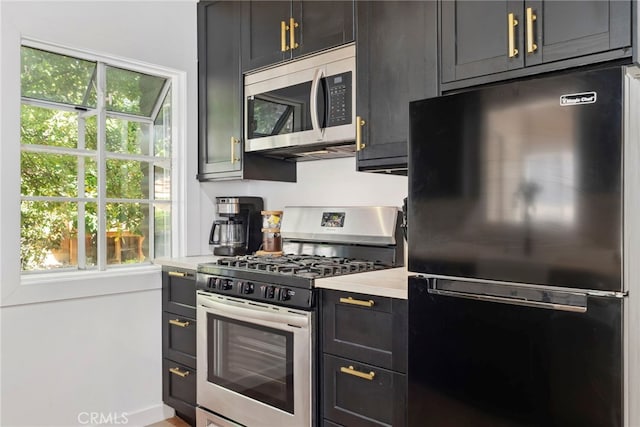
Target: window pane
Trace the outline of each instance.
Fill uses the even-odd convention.
[[[154,155],[158,157],[170,157],[171,153],[171,92],[169,90],[157,117],[154,122]]]
[[[77,183],[78,163],[78,157],[69,155],[64,155],[41,153],[21,152],[21,195],[29,196],[77,197],[78,193]]]
[[[108,152],[149,155],[150,125],[136,122],[112,118],[107,118],[106,128],[107,138],[107,144],[106,148]]]
[[[77,203],[69,202],[45,202],[21,201],[21,269],[27,271],[52,269],[77,266],[77,259],[73,255],[73,242],[77,243],[76,235],[77,215]]]
[[[161,166],[154,166],[154,173],[155,176],[154,181],[154,192],[156,200],[170,200],[171,196],[171,179],[170,170]]]
[[[95,108],[96,104],[95,92],[91,95],[92,80],[96,69],[96,63],[80,59],[23,46],[21,46],[21,93],[23,97],[52,101],[68,104]]]
[[[156,258],[161,257],[171,257],[171,209],[170,204],[161,203],[163,204],[156,204],[154,208],[155,220],[154,247],[154,255]]]
[[[85,227],[85,264],[87,268],[95,267],[97,264],[97,239],[98,235],[97,212],[97,203],[85,203],[85,213],[84,217]]]
[[[106,173],[107,193],[107,198],[130,199],[148,199],[149,195],[149,163],[131,160],[125,160],[109,159],[106,163],[107,175]]]
[[[149,117],[158,101],[160,93],[165,83],[166,79],[136,72],[112,67],[107,67],[106,73],[107,85],[106,91],[107,99],[107,111],[113,111],[127,113]]]
[[[92,150],[97,150],[97,116],[91,116],[84,119],[85,125],[85,134],[84,138],[85,144],[85,148]]]
[[[148,257],[148,241],[149,205],[140,203],[106,203],[107,230],[107,264],[137,263],[142,262]]]
[[[72,148],[77,148],[78,132],[78,120],[77,113],[33,106],[23,104],[21,107],[21,143]]]

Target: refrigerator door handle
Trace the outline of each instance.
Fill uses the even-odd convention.
[[[429,288],[428,293],[432,294],[477,300],[491,302],[514,305],[563,311],[578,313],[587,313],[587,306],[581,306],[571,305],[528,300],[511,298],[480,294],[443,290],[439,289]]]

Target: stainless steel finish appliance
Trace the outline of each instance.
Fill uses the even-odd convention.
[[[261,230],[261,211],[263,207],[262,197],[216,197],[216,213],[223,218],[214,221],[211,228],[209,241],[215,255],[231,256],[242,255],[255,252],[259,248],[262,239]]]
[[[408,217],[408,270],[421,274],[409,283],[409,419],[412,426],[428,419],[429,425],[520,426],[574,425],[604,427],[640,425],[640,412],[632,402],[640,402],[639,302],[633,292],[638,290],[640,245],[638,210],[640,202],[638,103],[640,88],[637,68],[610,66],[503,84],[410,103],[410,126]]]
[[[197,401],[202,408],[240,424],[252,426],[314,426],[318,421],[316,402],[317,368],[315,356],[317,344],[317,295],[314,286],[315,278],[362,272],[402,265],[403,259],[400,224],[401,214],[397,208],[361,207],[286,207],[282,219],[284,257],[250,255],[220,258],[217,263],[199,264],[197,278],[198,365],[197,382]],[[379,222],[370,222],[368,227],[351,228],[351,224],[361,224],[374,213],[378,214]],[[327,236],[335,237],[343,232],[346,236],[330,242]]]
[[[274,157],[295,160],[307,160],[320,158],[353,156],[356,148],[354,144],[356,135],[355,98],[355,45],[348,45],[251,74],[245,75],[245,151],[256,152]]]

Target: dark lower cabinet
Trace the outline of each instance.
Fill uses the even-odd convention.
[[[163,359],[163,401],[168,405],[174,408],[177,415],[192,426],[195,426],[196,392],[196,370],[167,359]]]
[[[363,171],[392,173],[406,175],[407,165],[407,147],[409,134],[409,101],[438,96],[437,59],[437,3],[433,1],[356,1],[357,32],[356,36],[357,56],[357,90],[356,111],[361,120],[361,148],[357,153],[357,170]]]
[[[164,266],[162,274],[162,298],[163,304],[162,322],[163,372],[162,376],[163,400],[166,404],[174,408],[178,416],[186,421],[191,425],[195,427],[196,389],[196,301],[196,273],[192,270],[174,268]]]
[[[330,426],[405,426],[407,410],[407,300],[330,290],[323,290],[321,295],[322,339],[322,365],[323,425]]]
[[[406,375],[348,359],[325,354],[323,359],[324,377],[324,417],[345,426],[406,426],[406,390],[407,386]]]

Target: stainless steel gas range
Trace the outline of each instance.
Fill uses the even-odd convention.
[[[316,351],[317,329],[317,293],[314,287],[314,279],[401,266],[404,260],[400,213],[397,207],[287,207],[284,211],[281,230],[284,256],[248,256],[221,258],[215,263],[199,264],[197,278],[197,376],[198,426],[229,425],[295,427],[316,425],[317,378]]]

